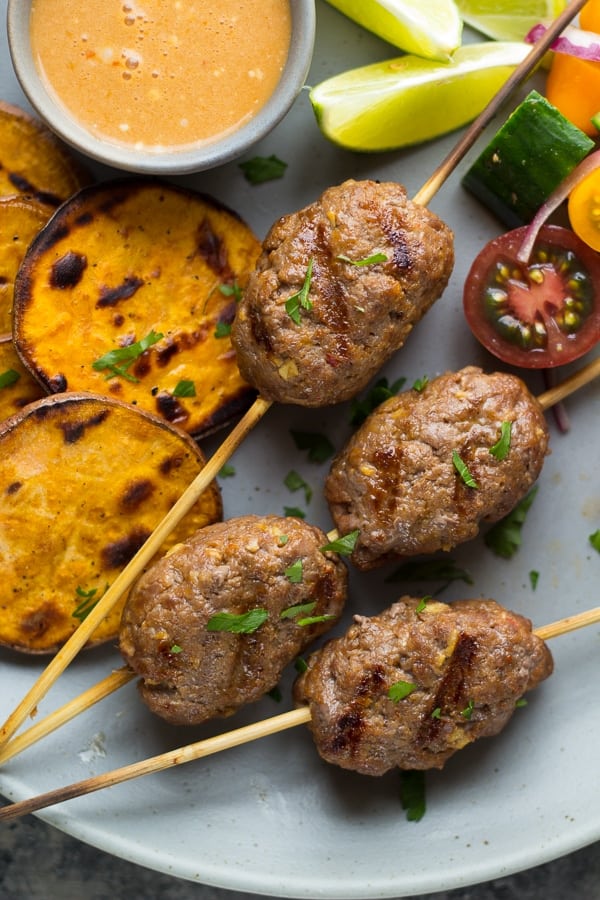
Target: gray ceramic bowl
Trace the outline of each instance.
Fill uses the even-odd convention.
[[[291,0],[292,32],[289,56],[278,86],[268,102],[253,119],[240,129],[220,140],[191,149],[158,153],[119,146],[100,139],[79,125],[56,103],[46,89],[32,57],[29,33],[29,20],[32,0],[8,0],[7,25],[10,52],[14,69],[23,91],[42,120],[64,141],[85,155],[107,165],[128,171],[160,175],[193,173],[218,166],[240,156],[275,127],[288,111],[304,84],[311,60],[315,34],[315,0]]]

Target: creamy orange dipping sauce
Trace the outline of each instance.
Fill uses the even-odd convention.
[[[182,149],[191,145],[213,141],[241,127],[257,113],[274,91],[286,62],[290,43],[291,17],[289,0],[33,0],[30,23],[31,40],[35,61],[49,90],[75,120],[88,130],[112,142],[157,151]]]

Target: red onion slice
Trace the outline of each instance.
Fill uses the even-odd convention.
[[[563,32],[550,45],[551,50],[591,61],[600,61],[600,35],[594,32],[587,31],[573,26],[567,26]],[[534,44],[547,31],[547,27],[541,23],[534,26],[525,37],[524,42]]]
[[[517,254],[517,259],[523,263],[527,263],[529,259],[539,231],[547,219],[568,196],[575,186],[600,166],[600,149],[590,154],[576,166],[551,194],[539,209],[526,230],[524,239]]]

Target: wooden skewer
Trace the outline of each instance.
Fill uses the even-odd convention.
[[[149,774],[158,772],[292,728],[310,721],[311,715],[309,707],[300,707],[277,716],[172,750],[126,766],[12,804],[0,809],[0,821],[7,821],[74,798],[85,795]],[[534,630],[535,634],[543,640],[600,622],[600,606],[582,613],[574,615]]]
[[[0,766],[12,758],[88,709],[135,678],[136,674],[125,665],[91,687],[7,743],[0,753]]]
[[[190,509],[248,433],[267,411],[271,403],[259,397],[251,408],[158,526],[149,538],[115,580],[92,611],[58,652],[33,686],[0,728],[0,749],[8,742],[85,644],[95,629],[112,609],[153,557],[166,538]],[[458,163],[473,145],[484,127],[489,123],[513,90],[523,82],[541,60],[553,41],[580,10],[586,0],[572,0],[569,4],[534,45],[525,59],[511,74],[503,86],[465,133],[452,151],[413,198],[417,204],[426,205],[439,189]]]
[[[0,751],[0,765],[51,733],[135,677],[134,673],[124,668],[64,705],[58,710],[50,714],[21,735],[7,742]],[[545,411],[600,375],[600,356],[551,389],[538,396],[538,401]],[[327,534],[328,540],[333,542],[340,536],[335,529]]]

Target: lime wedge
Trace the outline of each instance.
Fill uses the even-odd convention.
[[[450,63],[441,63],[409,55],[347,71],[320,83],[310,91],[310,100],[320,129],[327,138],[346,149],[369,152],[393,149],[425,141],[458,128],[475,119],[493,97],[515,68],[531,50],[530,46],[520,42],[487,42],[462,46],[456,50]]]
[[[461,43],[462,31],[462,23],[454,0],[327,0],[330,4],[363,27],[406,52],[432,59],[447,60]]]
[[[455,0],[464,22],[483,34],[495,39],[505,41],[522,40],[531,28],[539,22],[547,23],[560,14],[566,7],[568,0]]]

